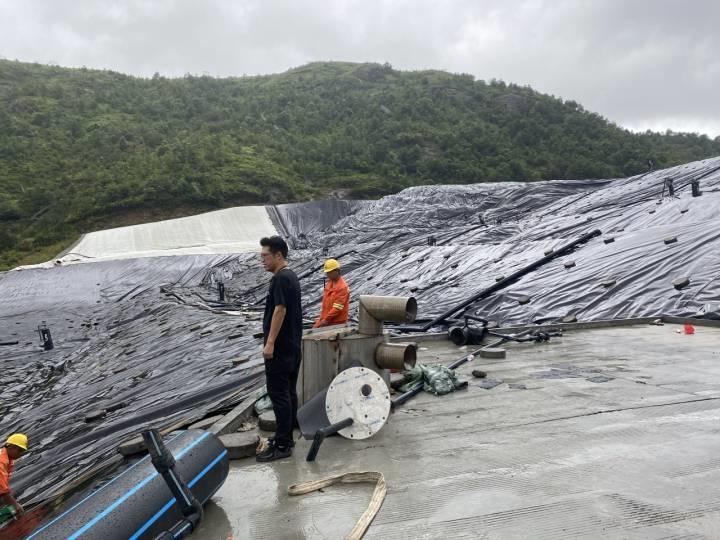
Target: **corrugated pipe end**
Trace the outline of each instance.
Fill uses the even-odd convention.
[[[359,321],[358,332],[367,335],[381,335],[383,331],[383,322],[386,321],[402,323],[413,323],[417,314],[417,303],[414,297],[397,297],[383,296],[361,295],[359,302]]]
[[[408,370],[415,367],[417,354],[417,347],[415,343],[382,343],[377,346],[375,353],[375,361],[379,368],[384,369]]]

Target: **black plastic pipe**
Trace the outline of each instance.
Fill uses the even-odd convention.
[[[347,418],[334,424],[318,429],[314,436],[313,442],[305,460],[311,462],[315,460],[319,451],[320,447],[327,436],[334,434],[347,427],[353,424],[353,418]]]
[[[521,277],[545,264],[550,261],[571,251],[577,246],[586,242],[593,238],[602,234],[598,228],[575,240],[512,274],[489,287],[479,292],[468,299],[456,305],[418,329],[423,332],[425,332],[437,324],[442,322],[452,315],[479,300],[488,296],[493,293],[506,287]]]
[[[27,538],[31,540],[78,538],[85,540],[108,540],[134,538],[141,540],[153,539],[169,530],[176,540],[191,531],[193,520],[199,517],[191,498],[187,497],[190,503],[185,502],[185,497],[175,490],[171,493],[164,474],[159,474],[150,457],[145,457],[116,476],[110,481],[88,494],[79,502],[69,501]],[[170,486],[183,479],[192,492],[193,498],[204,505],[221,486],[227,477],[229,469],[228,453],[219,439],[208,432],[197,430],[186,430],[170,436],[165,442],[168,453],[172,452],[172,458],[161,458],[160,470],[173,463],[174,479],[170,477]],[[183,505],[190,514],[184,516]],[[147,445],[151,452],[154,442]]]
[[[202,518],[203,512],[202,506],[188,487],[184,480],[180,477],[175,469],[175,459],[164,444],[158,431],[154,429],[141,432],[154,467],[163,478],[178,504],[183,520],[173,528],[173,538],[182,538],[188,535],[195,529]]]

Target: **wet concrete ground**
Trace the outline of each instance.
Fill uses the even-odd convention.
[[[697,327],[695,336],[676,333],[680,325],[644,326],[575,331],[545,344],[509,345],[506,360],[476,359],[458,370],[470,383],[469,388],[440,398],[423,393],[398,410],[378,435],[362,442],[335,437],[326,440],[315,463],[304,462],[310,442],[299,441],[293,458],[261,466],[252,460],[235,461],[228,480],[206,508],[205,520],[193,538],[338,539],[348,533],[369,502],[372,486],[338,485],[297,498],[285,495],[290,484],[350,471],[378,470],[386,474],[388,496],[365,538],[389,539],[430,538],[569,538],[720,539],[720,328]],[[423,342],[419,362],[448,362],[467,353],[446,342]],[[503,383],[489,390],[469,373],[477,368]]]

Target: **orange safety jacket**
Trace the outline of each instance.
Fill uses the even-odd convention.
[[[10,486],[9,484],[10,476],[13,470],[14,462],[9,456],[5,447],[0,448],[0,496],[10,492]]]
[[[346,323],[348,319],[349,305],[349,298],[350,294],[348,285],[342,277],[338,277],[340,278],[335,282],[327,280],[324,291],[321,313],[314,325],[315,328],[319,327],[322,320],[326,321],[328,325],[334,325]]]

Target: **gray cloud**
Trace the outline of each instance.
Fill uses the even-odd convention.
[[[386,61],[401,69],[441,69],[472,74],[483,79],[499,78],[582,103],[587,108],[631,129],[688,130],[720,136],[720,110],[716,97],[720,83],[720,3],[710,0],[680,2],[673,0],[457,0],[453,1],[421,0],[245,0],[241,2],[214,0],[128,0],[116,2],[35,0],[0,0],[0,55],[13,59],[108,69],[145,76],[158,72],[170,76],[207,73],[219,76],[280,72],[314,60]]]

